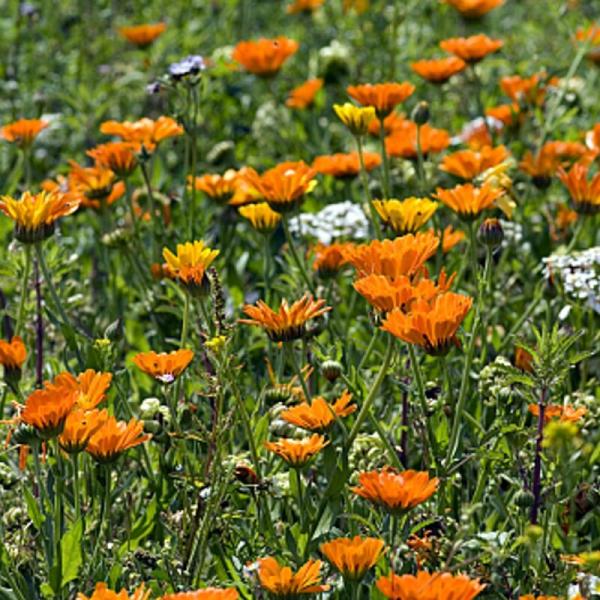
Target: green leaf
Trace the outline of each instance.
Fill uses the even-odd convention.
[[[82,563],[81,540],[83,532],[83,524],[80,518],[62,535],[61,543],[62,569],[61,588],[67,583],[77,578],[80,567]]]
[[[43,524],[45,519],[36,500],[29,489],[30,488],[24,487],[23,492],[25,500],[27,507],[28,514],[30,518],[36,529],[40,530]]]

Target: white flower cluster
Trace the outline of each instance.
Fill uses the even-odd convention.
[[[596,246],[583,251],[565,255],[555,254],[543,259],[545,266],[544,272],[546,276],[559,277],[564,287],[565,292],[577,299],[585,301],[595,312],[600,313],[600,246]]]
[[[369,222],[363,210],[359,205],[348,200],[343,202],[329,205],[317,213],[303,213],[290,220],[290,229],[293,234],[308,235],[315,238],[320,242],[326,245],[339,238],[350,238],[354,240],[366,240],[369,235]]]

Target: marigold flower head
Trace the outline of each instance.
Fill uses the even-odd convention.
[[[386,467],[381,470],[362,472],[358,476],[359,485],[351,488],[353,492],[390,512],[396,514],[400,514],[426,501],[437,489],[439,482],[438,478],[430,478],[428,473],[411,470],[399,472],[390,467]]]
[[[518,103],[513,102],[508,104],[503,104],[496,106],[487,108],[485,111],[486,116],[493,118],[500,122],[507,127],[519,122],[518,121],[520,114],[520,107]]]
[[[571,405],[550,404],[545,407],[544,416],[544,422],[546,423],[556,418],[563,422],[576,422],[578,421],[587,414],[587,410],[584,406],[577,409]],[[539,404],[533,403],[528,405],[528,411],[537,418],[539,415]]]
[[[110,206],[124,194],[125,188],[123,182],[116,182],[116,175],[111,169],[98,165],[91,167],[84,167],[73,161],[69,161],[70,169],[68,177],[68,197],[77,199],[82,206],[94,209],[99,209],[103,206]]]
[[[49,123],[43,120],[37,119],[20,119],[20,120],[7,124],[0,129],[0,136],[7,141],[15,144],[21,147],[26,147],[30,145],[42,130],[48,127]]]
[[[436,192],[435,196],[447,206],[457,213],[461,218],[468,221],[473,220],[484,210],[489,207],[504,194],[503,190],[494,187],[489,183],[485,183],[480,187],[476,187],[469,183],[463,185],[459,185],[451,189],[446,189],[438,188]]]
[[[411,64],[411,69],[422,78],[432,83],[439,84],[447,82],[450,78],[464,70],[468,64],[462,60],[455,56],[445,58],[426,60],[421,60]]]
[[[149,46],[165,31],[167,26],[166,23],[160,22],[161,23],[147,24],[143,24],[118,28],[121,36],[132,44],[140,48],[145,48]]]
[[[314,434],[308,438],[300,439],[295,439],[281,438],[274,442],[264,442],[265,448],[279,456],[292,467],[297,468],[303,467],[311,460],[325,447],[329,444],[322,435]]]
[[[23,243],[33,243],[41,241],[52,235],[55,227],[55,222],[60,218],[74,213],[79,208],[79,202],[61,193],[43,191],[37,194],[25,191],[18,200],[9,196],[0,196],[0,210],[15,222],[14,236]]]
[[[415,86],[408,82],[394,83],[386,82],[388,83],[370,84],[365,84],[347,87],[347,94],[363,106],[374,107],[379,117],[385,117],[399,104],[403,102],[413,94],[415,90]]]
[[[317,93],[323,88],[324,79],[316,78],[307,81],[293,89],[290,93],[286,101],[286,106],[293,109],[306,109],[313,105]]]
[[[221,204],[225,204],[229,203],[236,193],[238,189],[238,172],[233,169],[229,169],[223,175],[210,173],[200,176],[195,178],[194,182],[191,181],[191,176],[188,180],[188,185],[204,193],[210,198]]]
[[[334,104],[333,107],[334,111],[338,117],[353,135],[358,136],[362,136],[367,133],[370,123],[375,119],[376,113],[375,108],[370,106],[366,107],[358,107],[350,103],[346,103],[342,105]]]
[[[96,433],[108,418],[108,412],[105,410],[84,410],[77,408],[67,415],[63,429],[58,438],[59,444],[62,450],[70,454],[76,454],[84,450],[93,434]]]
[[[379,200],[374,200],[373,204],[382,221],[387,225],[389,225],[394,232],[400,235],[404,235],[410,233],[416,233],[432,216],[437,208],[437,203],[427,198],[421,198],[412,197],[402,200],[395,199]]]
[[[205,274],[207,269],[218,255],[220,250],[213,250],[206,246],[203,241],[195,241],[182,244],[177,244],[175,255],[167,248],[163,248],[163,257],[166,261],[163,267],[164,274],[171,279],[178,280],[184,284],[190,292],[202,292],[205,282]]]
[[[137,151],[144,150],[150,153],[154,151],[160,142],[171,137],[175,137],[183,135],[184,131],[183,127],[176,122],[173,118],[166,116],[161,116],[155,120],[144,118],[134,122],[124,121],[125,122],[111,121],[103,122],[100,127],[101,134],[117,136],[124,141],[134,144]]]
[[[458,230],[454,230],[453,225],[448,225],[443,231],[442,233],[438,233],[442,239],[442,249],[444,254],[448,253],[452,248],[464,240],[466,236],[464,231]]]
[[[354,538],[338,538],[320,545],[320,551],[325,555],[328,560],[342,575],[345,579],[353,581],[361,581],[369,569],[370,569],[376,564],[383,553],[385,544],[383,540],[376,538],[355,536]]]
[[[87,155],[91,157],[95,162],[97,166],[113,171],[118,176],[122,178],[128,177],[135,169],[137,165],[137,160],[135,152],[136,148],[134,144],[130,142],[109,142],[104,144],[99,145],[92,149],[87,151]]]
[[[235,46],[232,57],[235,61],[239,63],[248,71],[260,77],[267,78],[275,76],[289,57],[296,53],[299,47],[299,43],[282,35],[274,39],[268,39],[262,38],[258,40],[241,41]]]
[[[471,579],[464,575],[457,575],[439,572],[430,573],[423,571],[418,571],[416,575],[407,574],[399,576],[392,572],[388,575],[380,577],[377,581],[376,585],[386,598],[393,600],[472,600],[486,587],[477,580]]]
[[[177,377],[181,375],[190,364],[194,356],[194,351],[187,349],[181,349],[168,353],[157,353],[153,351],[139,353],[133,357],[134,364],[142,371],[162,383],[167,384],[173,383]]]
[[[558,177],[567,189],[570,195],[571,205],[574,210],[583,215],[594,215],[600,212],[600,173],[596,173],[591,179],[588,176],[588,167],[576,162],[567,173],[561,166],[558,171]]]
[[[314,179],[317,174],[315,170],[307,165],[302,161],[281,163],[259,175],[253,168],[247,168],[244,172],[243,177],[250,186],[256,189],[273,210],[282,213],[293,211],[302,203],[305,194],[311,192],[317,183]]]
[[[97,462],[105,464],[111,463],[127,450],[145,442],[152,437],[148,434],[143,434],[143,422],[132,418],[129,422],[121,421],[117,421],[114,417],[109,416],[95,433],[91,436],[85,449]]]
[[[46,383],[46,387],[53,390],[63,390],[66,392],[75,392],[76,396],[76,407],[85,410],[89,410],[94,408],[100,404],[106,397],[106,393],[111,383],[113,375],[107,372],[97,372],[91,369],[87,369],[76,377],[66,371],[56,376],[52,382]]]
[[[49,439],[55,437],[61,433],[67,416],[71,411],[75,404],[76,400],[76,393],[67,391],[59,388],[53,389],[45,388],[34,391],[27,399],[24,407],[19,417],[20,421],[35,428],[39,436],[43,439]]]
[[[20,336],[13,336],[10,341],[0,339],[0,364],[4,367],[5,371],[17,371],[21,369],[26,359],[27,355],[25,344]]]
[[[296,426],[309,431],[318,432],[323,432],[333,425],[336,419],[344,417],[349,415],[356,411],[357,407],[355,404],[351,404],[352,398],[352,394],[345,390],[340,397],[331,405],[322,397],[316,397],[312,399],[312,403],[303,402],[285,410],[280,415],[281,419]]]
[[[359,155],[356,151],[351,153],[338,153],[331,155],[323,155],[315,158],[312,165],[315,170],[319,173],[332,176],[341,179],[347,179],[357,176],[360,172],[361,168]],[[382,161],[380,154],[373,152],[363,152],[363,159],[366,172],[370,171],[379,166]]]
[[[322,6],[325,0],[293,0],[291,4],[287,7],[286,11],[288,14],[309,13],[313,12]]]
[[[148,600],[151,592],[151,590],[145,590],[144,584],[141,584],[132,594],[128,594],[126,590],[122,589],[119,593],[109,589],[106,583],[101,582],[96,584],[94,591],[90,597],[85,596],[83,593],[79,592],[77,596],[77,600]]]
[[[249,204],[238,208],[239,214],[250,222],[253,228],[262,233],[266,234],[271,233],[275,230],[281,220],[281,214],[271,209],[267,202],[261,202],[263,203]]]
[[[160,597],[159,600],[238,600],[239,596],[238,592],[233,588],[220,588],[208,587],[200,590],[167,594]]]
[[[460,12],[462,16],[468,19],[476,19],[480,18],[492,10],[498,7],[504,3],[504,0],[442,0],[446,3],[450,5]]]
[[[502,40],[493,40],[483,33],[466,38],[462,37],[456,38],[450,38],[440,42],[440,47],[445,51],[456,56],[466,62],[472,64],[481,61],[484,57],[501,49],[504,44]]]
[[[329,586],[321,583],[320,572],[322,565],[322,561],[309,559],[295,574],[289,567],[281,566],[274,557],[267,557],[258,560],[258,574],[261,587],[277,598],[293,598],[300,595],[314,594],[329,590]]]
[[[415,122],[406,119],[403,124],[394,129],[389,137],[386,138],[385,143],[386,150],[389,155],[406,159],[415,159],[418,157],[417,140],[417,133],[419,136],[420,148],[423,156],[427,156],[431,154],[438,153],[447,148],[450,143],[450,135],[446,130],[433,128],[429,124],[425,124],[418,128]]]
[[[320,243],[315,246],[314,251],[316,256],[313,262],[313,269],[317,271],[321,276],[326,277],[334,276],[340,269],[348,263],[348,253],[355,245],[350,242],[344,243],[335,243],[328,245],[324,245]]]
[[[410,234],[390,240],[375,240],[367,244],[357,245],[353,248],[348,250],[347,254],[349,263],[355,267],[359,276],[363,277],[372,274],[383,275],[391,280],[402,276],[411,277],[420,271],[427,260],[434,255],[439,244],[439,238],[431,231],[426,232],[419,232],[414,235]]]
[[[560,160],[556,153],[546,148],[542,147],[535,157],[529,150],[524,154],[523,158],[519,164],[519,168],[530,176],[536,186],[541,189],[545,189],[551,184],[551,179],[555,174],[560,164]]]
[[[447,155],[443,158],[440,169],[444,171],[466,180],[470,180],[474,179],[489,169],[502,163],[509,157],[509,153],[505,146],[501,145],[497,147],[485,146],[478,151],[468,150],[461,150]]]
[[[277,313],[263,302],[259,300],[256,306],[250,305],[245,305],[243,311],[250,319],[240,319],[239,322],[250,325],[258,326],[264,329],[271,340],[279,342],[290,341],[301,338],[305,335],[307,322],[328,312],[332,308],[325,306],[325,300],[321,299],[315,300],[308,293],[294,303],[290,307],[286,299],[283,299]]]
[[[555,78],[548,78],[547,74],[542,72],[525,78],[517,75],[503,77],[500,81],[500,86],[503,92],[514,102],[520,104],[527,104],[537,106],[542,104],[545,98],[547,89],[550,85],[554,85],[559,81]]]

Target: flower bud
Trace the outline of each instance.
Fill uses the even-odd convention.
[[[323,375],[329,382],[333,382],[341,375],[343,370],[342,366],[338,361],[330,360],[325,360],[321,366],[321,370]]]
[[[430,118],[430,112],[429,103],[425,101],[420,101],[414,108],[411,115],[412,120],[419,126],[426,124]]]
[[[502,242],[504,238],[504,232],[501,224],[499,220],[495,218],[487,218],[482,223],[478,232],[478,238],[481,243],[491,249],[497,248]]]

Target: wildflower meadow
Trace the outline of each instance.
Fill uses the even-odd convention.
[[[0,600],[231,600],[242,599],[401,600],[592,600],[600,595],[600,3],[594,0],[70,0],[2,0],[0,9]]]

